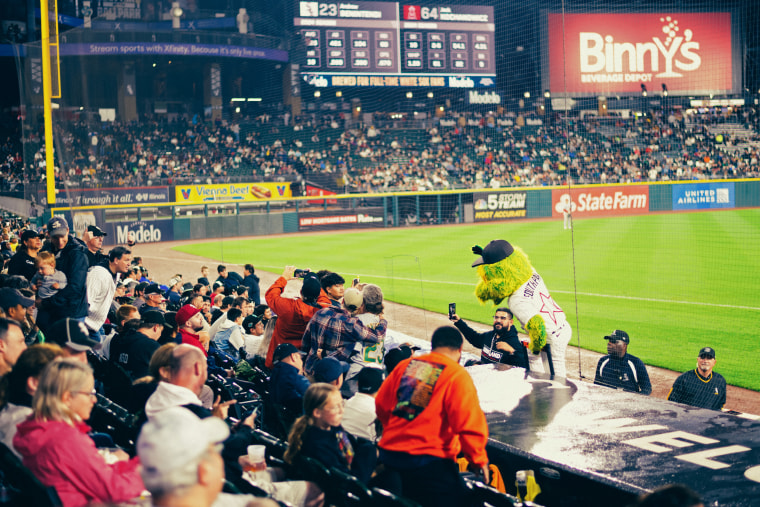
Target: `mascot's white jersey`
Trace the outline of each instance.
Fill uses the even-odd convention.
[[[524,328],[529,320],[537,314],[543,318],[547,335],[547,343],[551,345],[552,358],[556,376],[566,377],[565,362],[565,352],[572,335],[572,331],[564,312],[552,298],[541,276],[534,269],[531,278],[514,292],[508,299],[508,305],[510,310]]]

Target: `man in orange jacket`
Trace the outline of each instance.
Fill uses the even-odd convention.
[[[435,330],[431,338],[432,351],[428,354],[407,359],[400,363],[381,386],[376,398],[377,416],[384,429],[379,445],[379,459],[385,466],[386,472],[380,480],[386,488],[410,498],[424,506],[458,506],[467,504],[467,489],[459,474],[456,458],[462,451],[476,472],[482,474],[486,484],[489,480],[488,459],[485,448],[488,438],[488,429],[485,417],[480,407],[476,390],[469,373],[459,364],[463,342],[462,334],[453,326],[444,326]]]
[[[274,328],[265,363],[268,368],[272,368],[274,351],[281,343],[292,343],[296,348],[301,349],[301,341],[307,325],[316,311],[330,305],[330,301],[315,274],[309,273],[304,278],[300,299],[287,298],[282,296],[288,282],[295,279],[295,266],[286,266],[282,276],[277,279],[267,291],[265,295],[266,303],[278,317]]]

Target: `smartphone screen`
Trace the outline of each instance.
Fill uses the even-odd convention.
[[[449,318],[451,318],[455,313],[456,315],[456,303],[449,303],[449,310],[448,308],[449,314]]]

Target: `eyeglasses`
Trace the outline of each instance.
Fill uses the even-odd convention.
[[[714,357],[710,355],[704,354],[703,354],[698,357],[701,359],[714,359]]]
[[[89,396],[94,399],[97,400],[97,391],[94,389],[90,391],[76,391],[76,394],[80,394]]]

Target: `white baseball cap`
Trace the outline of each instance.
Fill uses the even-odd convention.
[[[230,432],[226,423],[219,418],[214,416],[202,419],[184,407],[173,407],[161,411],[149,420],[143,427],[137,442],[137,453],[143,466],[142,477],[147,489],[151,491],[151,485],[162,485],[166,476],[196,460],[206,453],[210,444],[221,443],[229,437]]]

